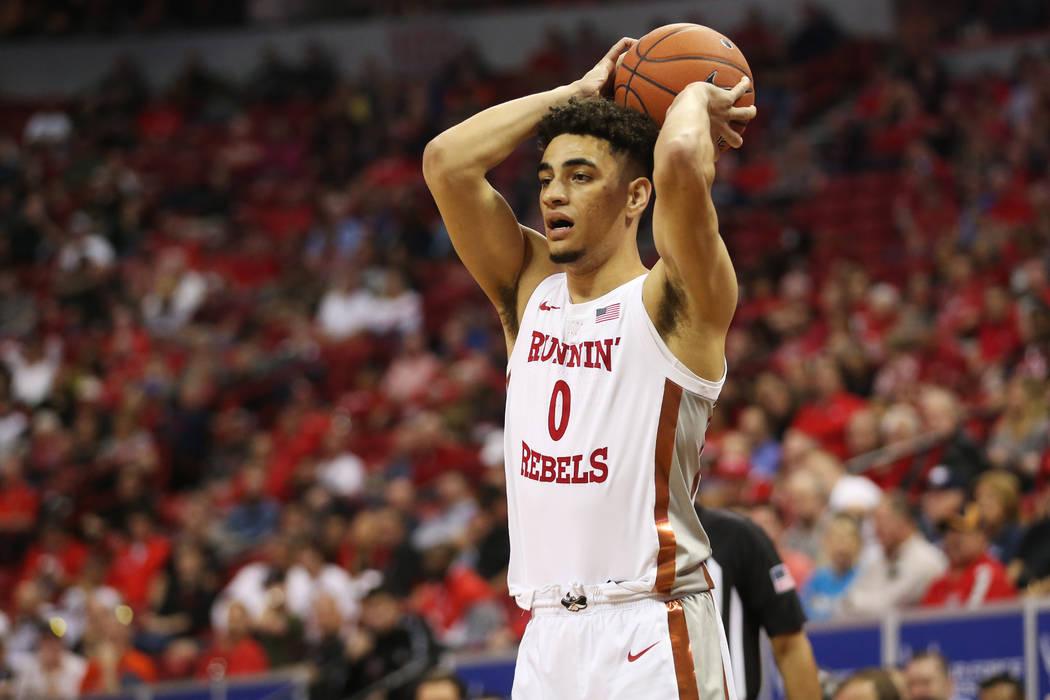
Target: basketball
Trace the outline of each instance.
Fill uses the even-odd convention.
[[[678,92],[691,82],[706,81],[726,89],[733,88],[744,74],[752,80],[752,85],[734,106],[743,107],[754,104],[754,82],[747,60],[736,44],[720,33],[706,26],[688,23],[676,23],[657,28],[647,34],[619,60],[614,80],[614,98],[619,104],[644,112],[662,126],[668,108]],[[746,123],[734,122],[732,127],[739,133],[743,133]]]

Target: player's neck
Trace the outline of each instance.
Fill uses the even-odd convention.
[[[597,264],[588,265],[583,259],[578,263],[566,265],[567,284],[572,302],[581,303],[592,300],[604,295],[647,271],[641,260],[637,246],[632,237],[629,244],[621,246],[607,259]]]

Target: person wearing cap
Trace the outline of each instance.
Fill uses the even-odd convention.
[[[947,518],[960,511],[967,502],[968,488],[967,484],[958,471],[940,463],[929,471],[920,500],[921,515],[920,528],[925,537],[932,542],[939,542],[943,534],[940,526]]]
[[[950,564],[946,573],[931,584],[922,600],[922,605],[926,607],[944,606],[974,608],[987,601],[1014,597],[1017,593],[1002,564],[987,553],[988,539],[982,527],[980,510],[976,503],[970,503],[960,512],[948,518],[944,524],[944,547]]]
[[[917,530],[914,515],[905,495],[898,491],[885,496],[872,513],[877,545],[868,549],[862,556],[854,582],[840,600],[834,617],[865,616],[878,617],[893,608],[917,604],[928,586],[947,569],[947,560],[944,553],[925,539]]]

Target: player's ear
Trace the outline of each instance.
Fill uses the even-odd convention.
[[[630,217],[640,216],[644,211],[652,195],[653,186],[650,180],[646,177],[637,177],[629,183],[628,189],[627,212]]]

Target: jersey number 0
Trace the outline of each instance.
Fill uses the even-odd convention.
[[[570,387],[564,380],[558,380],[554,386],[549,406],[548,421],[549,432],[552,439],[556,441],[562,439],[568,424],[571,404]],[[560,416],[557,416],[558,412],[557,405],[559,396],[561,396],[561,405]]]

